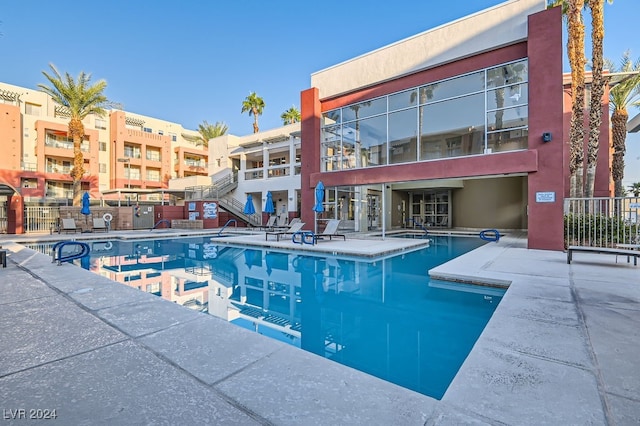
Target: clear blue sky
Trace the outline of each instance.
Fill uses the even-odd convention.
[[[262,97],[266,104],[263,115],[259,117],[260,128],[264,130],[281,126],[281,113],[294,105],[300,108],[300,92],[310,86],[310,74],[375,49],[502,2],[498,0],[397,1],[373,3],[369,0],[326,0],[319,2],[286,2],[278,0],[212,1],[144,1],[114,0],[98,3],[63,0],[4,1],[0,10],[0,58],[0,81],[33,89],[45,81],[42,72],[53,62],[61,73],[68,72],[75,77],[81,71],[92,73],[93,80],[104,79],[108,82],[106,93],[110,100],[122,103],[125,110],[178,123],[189,129],[195,129],[203,120],[225,122],[233,135],[251,134],[253,117],[241,113],[242,101],[252,90]],[[632,35],[640,10],[640,0],[615,0],[613,5],[606,5],[605,56],[617,62],[625,50],[630,49],[634,58],[640,57],[640,40]],[[640,181],[640,135],[629,136],[625,182]],[[634,107],[630,112],[631,117],[640,111]]]

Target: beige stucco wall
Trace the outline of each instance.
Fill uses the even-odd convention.
[[[452,189],[452,205],[453,223],[455,227],[483,229],[489,228],[508,229],[527,229],[526,213],[527,209],[527,178],[522,176],[506,177],[469,180],[465,180],[463,189]]]
[[[311,77],[311,87],[319,88],[320,99],[327,98],[385,81],[472,55],[524,40],[527,35],[527,15],[544,10],[546,4],[545,0],[511,0],[408,38],[315,73]]]

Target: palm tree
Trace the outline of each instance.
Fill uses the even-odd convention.
[[[633,194],[636,197],[640,197],[640,182],[636,182],[630,185],[629,184],[629,189]]]
[[[294,106],[293,106],[281,114],[281,118],[283,121],[283,125],[298,123],[301,119],[301,115],[299,110]]]
[[[624,196],[624,189],[622,183],[624,175],[624,157],[626,149],[626,141],[628,114],[627,107],[631,105],[636,106],[640,106],[640,58],[633,64],[630,58],[630,52],[626,51],[623,55],[619,69],[609,60],[605,61],[612,72],[636,72],[636,75],[632,75],[615,86],[610,91],[609,101],[611,110],[612,144],[613,151],[612,168],[612,176],[614,183],[614,196],[619,197]]]
[[[604,0],[588,0],[588,7],[591,13],[592,19],[591,23],[592,27],[591,37],[592,41],[592,74],[591,93],[589,115],[589,129],[587,159],[587,169],[585,189],[585,196],[589,198],[593,196],[600,137],[600,128],[602,120],[602,99],[604,92],[605,81],[603,77],[603,66],[604,62],[603,51],[604,29]],[[610,4],[612,0],[607,0]]]
[[[584,96],[585,84],[584,71],[586,61],[584,55],[584,26],[581,13],[585,0],[568,0],[567,11],[567,18],[568,36],[567,49],[571,71],[572,107],[569,136],[570,148],[570,197],[581,197],[583,193],[584,143]]]
[[[214,124],[209,124],[206,120],[202,120],[204,121],[198,125],[198,131],[200,135],[199,141],[206,147],[208,147],[208,141],[213,138],[221,136],[227,133],[228,129],[228,126],[222,122],[217,122]]]
[[[258,96],[255,92],[250,92],[243,102],[241,113],[248,112],[250,116],[253,115],[254,119],[253,127],[254,133],[259,133],[258,120],[258,116],[262,115],[265,104],[262,98]]]
[[[567,48],[572,78],[572,112],[569,135],[570,141],[570,162],[569,167],[571,178],[570,197],[578,197],[584,195],[591,197],[593,193],[599,143],[602,108],[602,96],[604,92],[603,66],[604,10],[604,0],[548,0],[548,7],[560,6],[567,23],[568,39]],[[587,175],[587,183],[583,187],[584,163],[584,91],[585,87],[584,78],[584,69],[586,61],[584,57],[584,23],[582,19],[582,11],[585,7],[585,2],[591,12],[592,20],[592,73],[591,96],[589,115],[589,129]],[[611,4],[613,0],[605,0]]]
[[[73,206],[81,206],[81,180],[84,174],[84,160],[81,148],[81,144],[84,138],[85,130],[82,122],[84,118],[91,114],[101,117],[106,114],[105,108],[108,104],[108,100],[103,93],[107,85],[106,80],[101,80],[90,86],[91,74],[80,72],[76,80],[67,72],[63,78],[53,64],[50,64],[52,75],[44,71],[42,72],[52,86],[38,84],[39,89],[52,97],[53,101],[66,109],[70,116],[68,135],[72,138],[74,158],[73,167],[70,173],[73,184]]]

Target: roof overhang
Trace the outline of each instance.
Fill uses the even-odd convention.
[[[0,196],[11,196],[18,193],[15,188],[10,185],[4,183],[0,183]]]
[[[102,194],[106,195],[115,194],[136,194],[140,195],[157,194],[166,194],[180,197],[180,196],[184,197],[186,193],[194,192],[186,189],[152,189],[130,188],[117,188],[103,191],[102,190]]]
[[[627,131],[627,132],[631,133],[635,133],[639,131],[640,131],[640,113],[635,116],[635,117],[628,121],[626,125]]]

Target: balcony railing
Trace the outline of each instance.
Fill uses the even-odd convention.
[[[73,198],[73,192],[72,190],[68,190],[56,188],[48,188],[46,191],[46,197],[61,198],[66,198],[70,199]]]
[[[21,163],[21,169],[25,171],[37,171],[37,165],[36,163],[22,162]]]
[[[261,179],[265,176],[264,175],[263,169],[253,169],[245,172],[245,180],[252,180]]]
[[[69,166],[68,166],[46,165],[46,172],[49,173],[58,173],[69,174],[72,168],[73,167]]]
[[[290,168],[287,164],[287,166],[277,167],[270,167],[268,170],[268,176],[269,178],[280,177],[289,176],[290,174]]]
[[[56,148],[67,149],[73,150],[73,141],[69,140],[63,140],[52,137],[47,135],[45,139],[45,146]],[[81,145],[81,151],[85,152],[89,152],[89,143],[84,141]]]

